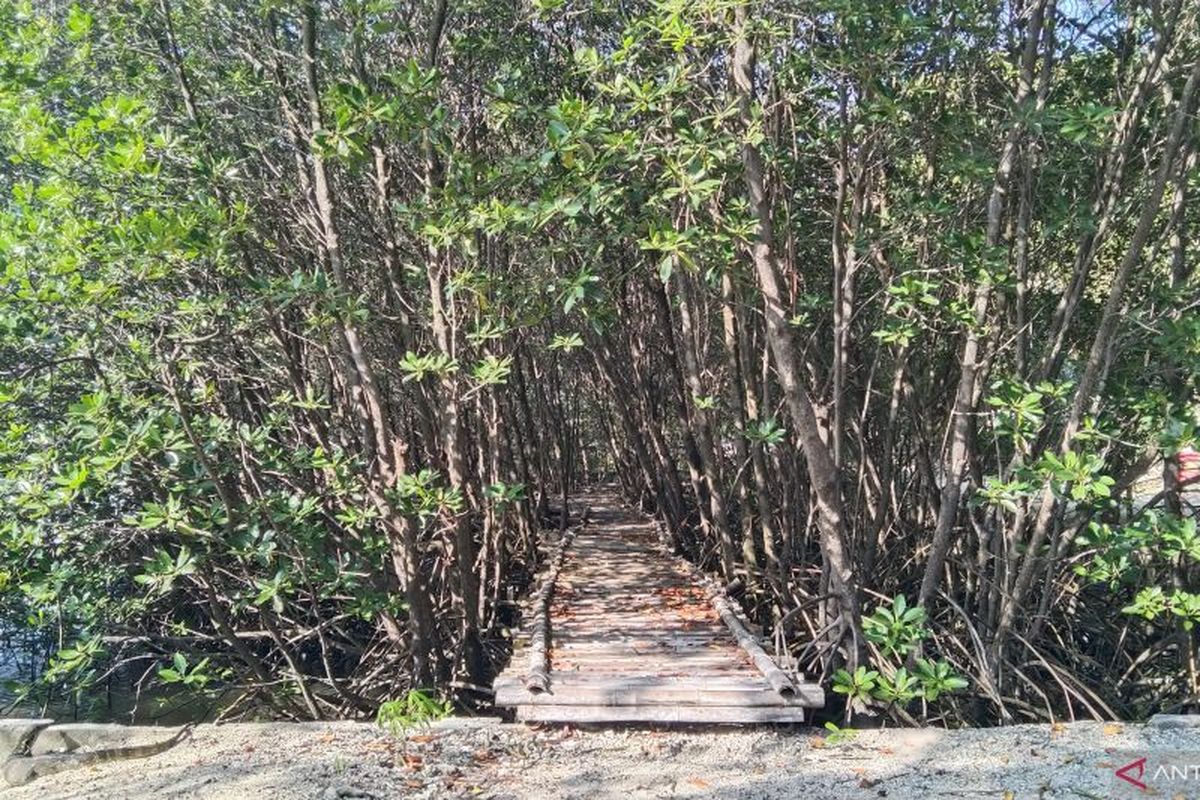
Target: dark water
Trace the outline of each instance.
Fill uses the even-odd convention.
[[[46,644],[26,632],[10,629],[0,623],[0,711],[7,709],[16,699],[13,683],[33,680],[39,675],[46,662],[47,650]]]
[[[23,631],[0,626],[0,717],[47,716],[61,721],[72,720],[105,722],[178,724],[210,718],[221,706],[220,695],[201,697],[164,686],[154,679],[155,668],[151,660],[137,661],[129,668],[116,670],[77,695],[62,693],[47,696],[44,692],[22,699],[21,686],[30,684],[42,674],[52,654],[57,651],[57,644]]]

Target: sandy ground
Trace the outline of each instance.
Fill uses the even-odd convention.
[[[0,792],[4,800],[156,798],[222,800],[479,797],[484,798],[779,798],[800,799],[980,797],[985,798],[1109,798],[1132,797],[1200,798],[1200,728],[1091,723],[1016,726],[1005,729],[946,731],[932,729],[861,731],[844,741],[832,741],[813,728],[710,731],[534,729],[490,720],[449,720],[399,741],[368,724],[243,724],[203,727],[171,751],[149,759],[116,763],[63,773]],[[1146,756],[1143,780],[1151,787],[1146,793],[1116,778],[1113,770]],[[1197,764],[1193,777],[1154,778],[1157,764]]]

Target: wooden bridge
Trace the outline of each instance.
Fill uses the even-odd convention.
[[[514,708],[518,720],[550,722],[787,723],[805,720],[805,709],[824,705],[821,687],[786,674],[763,650],[733,602],[688,562],[670,553],[661,540],[655,522],[622,507],[612,494],[591,494],[580,499],[591,509],[590,522],[569,530],[556,547],[530,612],[530,621],[507,670],[495,679],[495,704]]]

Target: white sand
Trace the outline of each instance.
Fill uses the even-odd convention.
[[[17,788],[0,789],[4,800],[118,800],[141,798],[227,800],[444,797],[521,798],[782,798],[806,800],[889,797],[904,800],[933,797],[1100,798],[1147,796],[1115,778],[1112,770],[1144,754],[1150,767],[1165,758],[1189,754],[1200,764],[1200,727],[1171,728],[1093,722],[948,732],[934,729],[862,731],[846,742],[831,744],[816,729],[701,731],[532,729],[488,720],[452,720],[400,742],[368,724],[243,724],[199,727],[192,738],[160,756],[61,773]],[[1200,780],[1155,786],[1159,797],[1200,797]]]

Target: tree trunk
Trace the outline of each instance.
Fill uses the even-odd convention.
[[[1058,449],[1060,453],[1069,452],[1084,416],[1101,384],[1101,377],[1115,330],[1120,319],[1125,290],[1134,267],[1139,263],[1141,253],[1150,235],[1159,212],[1166,186],[1176,165],[1176,157],[1189,122],[1192,103],[1200,78],[1200,59],[1193,64],[1182,95],[1173,114],[1170,129],[1152,185],[1143,203],[1138,223],[1112,282],[1099,325],[1093,339],[1060,440]],[[1003,605],[993,647],[995,652],[999,652],[1022,604],[1033,583],[1039,552],[1045,541],[1056,507],[1053,491],[1049,483],[1042,492],[1031,538],[1011,595]]]
[[[952,545],[952,534],[957,521],[966,467],[971,456],[971,435],[977,376],[981,358],[980,347],[987,323],[993,278],[987,275],[976,287],[972,311],[973,324],[969,327],[960,358],[961,369],[950,418],[951,440],[949,456],[943,466],[943,483],[938,514],[928,560],[918,595],[918,604],[926,604],[933,596],[941,580],[943,567]],[[985,258],[992,259],[1000,244],[1009,182],[1024,126],[1025,106],[1033,91],[1034,72],[1047,0],[1039,0],[1031,12],[1022,56],[1019,86],[1014,104],[1015,112],[1000,155],[987,208],[987,226],[985,238]]]
[[[861,660],[862,642],[860,632],[857,583],[846,550],[839,476],[829,449],[822,438],[811,400],[805,387],[800,384],[800,368],[796,355],[799,351],[792,339],[780,284],[771,213],[767,202],[763,162],[757,147],[748,138],[755,124],[753,115],[755,52],[749,38],[745,6],[735,6],[736,37],[732,57],[733,79],[737,94],[738,118],[741,126],[743,175],[751,210],[756,220],[756,232],[751,251],[755,272],[763,298],[768,341],[777,369],[786,404],[807,463],[809,477],[817,500],[821,547],[830,580],[830,593],[836,597],[843,630],[853,640],[848,654],[853,667]]]

